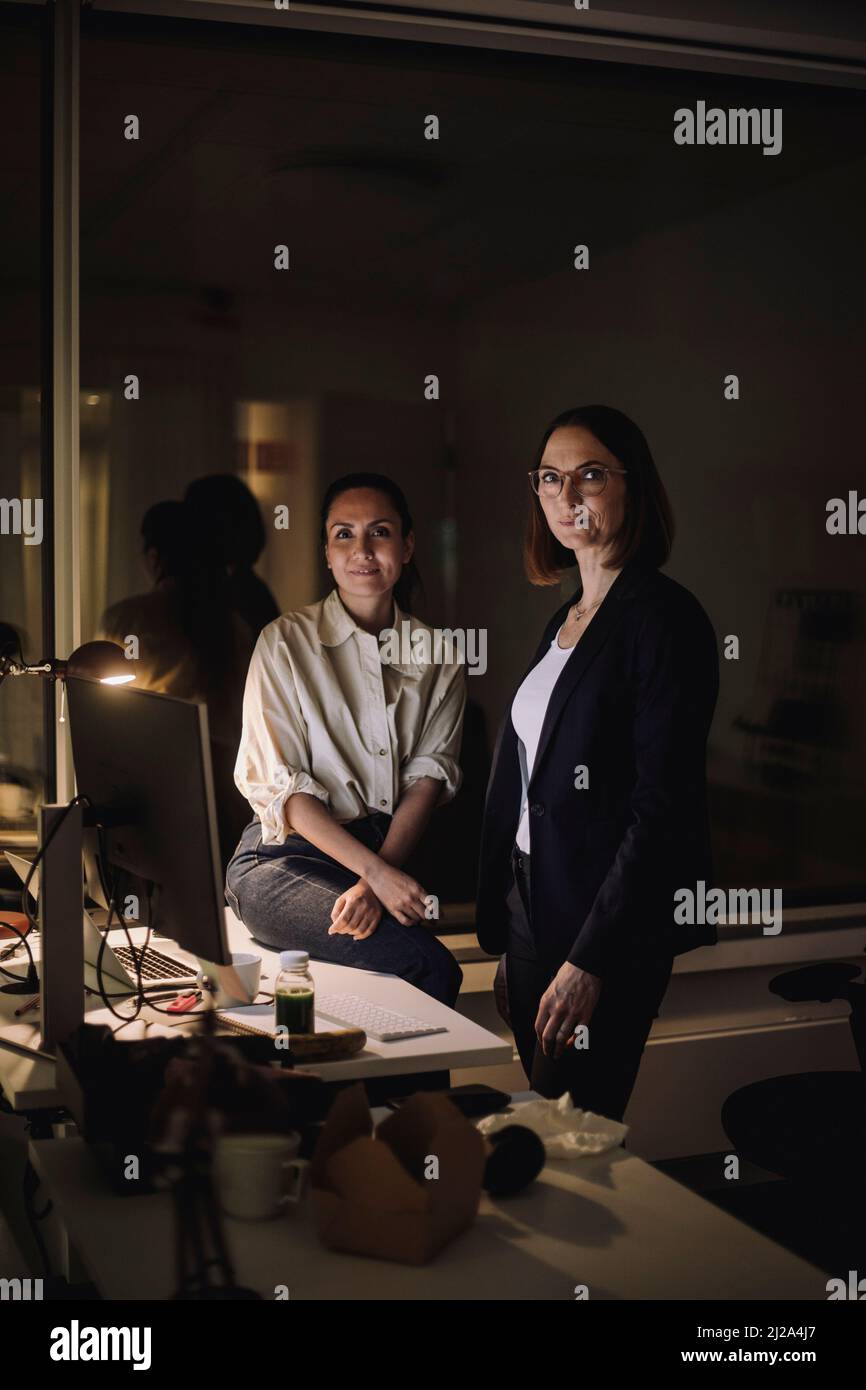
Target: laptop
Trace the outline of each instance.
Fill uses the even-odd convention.
[[[87,910],[83,910],[84,962],[84,985],[94,993],[100,993],[96,966],[101,942],[105,941],[102,957],[101,972],[103,988],[109,997],[137,994],[136,961],[129,946],[126,929],[112,927],[107,933],[99,930]],[[138,958],[143,989],[148,991],[162,989],[180,989],[195,984],[199,962],[180,956],[171,955],[150,945],[142,958],[141,953],[147,934],[147,927],[136,926],[127,928]],[[27,860],[6,850],[6,858],[22,882],[26,881],[32,865]],[[39,873],[37,869],[30,884],[30,894],[35,904],[39,888]],[[39,960],[39,943],[31,938],[34,960]]]

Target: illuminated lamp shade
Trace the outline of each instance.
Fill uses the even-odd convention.
[[[64,663],[58,663],[57,675],[61,678],[79,677],[114,685],[134,682],[135,676],[121,646],[109,641],[92,641],[79,646]]]

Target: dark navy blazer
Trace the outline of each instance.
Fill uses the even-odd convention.
[[[716,636],[704,609],[686,589],[658,571],[632,562],[620,572],[564,667],[550,696],[529,786],[532,919],[538,956],[553,972],[566,960],[603,978],[612,968],[646,965],[668,951],[677,954],[717,940],[714,925],[680,926],[673,921],[675,891],[713,880],[706,796],[706,742],[718,692],[719,669]],[[511,885],[510,858],[518,826],[521,792],[518,743],[509,708],[497,739],[484,814],[476,911],[477,936],[483,949],[495,955],[506,950],[509,915],[504,902]],[[552,616],[526,674],[540,661],[579,592]],[[588,769],[588,788],[576,789],[580,766]]]

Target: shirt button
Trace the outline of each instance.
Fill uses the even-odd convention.
[[[544,813],[544,806],[540,803],[534,803],[531,807],[531,813],[536,816],[542,816]]]
[[[386,756],[387,750],[384,748],[380,748],[379,753],[382,756]]]
[[[380,803],[380,806],[384,807],[388,804],[386,799],[381,799],[379,805]]]

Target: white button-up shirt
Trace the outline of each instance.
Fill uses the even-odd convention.
[[[260,819],[264,844],[282,843],[291,831],[284,804],[295,793],[306,793],[322,800],[340,824],[379,811],[392,814],[409,783],[425,776],[443,781],[440,804],[454,797],[461,780],[458,759],[466,694],[464,671],[458,660],[383,664],[379,640],[356,625],[334,589],[326,599],[272,621],[260,633],[249,668],[244,695],[242,737],[234,773],[236,784]],[[411,633],[426,626],[395,607],[393,626],[399,634],[407,622]]]

